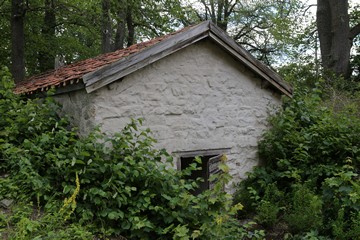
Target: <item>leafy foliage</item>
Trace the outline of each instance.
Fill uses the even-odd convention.
[[[292,205],[285,217],[285,219],[289,226],[292,231],[296,233],[301,232],[306,232],[310,230],[315,230],[322,226],[322,202],[320,198],[316,195],[310,191],[306,185],[296,185],[293,191],[292,200]]]
[[[264,225],[271,228],[276,222],[285,221],[291,233],[295,236],[305,236],[307,231],[314,231],[332,238],[352,239],[360,234],[359,229],[354,226],[359,222],[357,217],[359,210],[360,198],[358,173],[360,169],[360,121],[357,110],[353,106],[334,111],[329,108],[325,107],[321,98],[322,92],[317,88],[310,91],[304,88],[297,89],[293,99],[285,100],[284,109],[270,119],[272,127],[265,135],[259,146],[260,155],[265,165],[256,168],[254,172],[249,175],[249,179],[240,184],[235,200],[246,203],[245,210],[249,214],[257,210],[256,217]],[[282,197],[274,200],[268,199],[269,192]],[[270,217],[277,215],[277,219]]]
[[[87,228],[77,223],[66,223],[66,215],[72,212],[59,212],[55,207],[45,213],[41,213],[34,207],[32,203],[27,204],[21,203],[12,209],[13,213],[9,218],[0,219],[0,224],[2,223],[9,228],[7,234],[9,239],[20,239],[24,240],[37,239],[70,239],[83,240],[92,239],[94,236]],[[0,237],[7,233],[1,229],[0,229]]]
[[[269,65],[273,65],[282,64],[286,61],[298,61],[298,57],[294,56],[304,42],[309,40],[309,34],[302,34],[307,29],[303,26],[310,24],[304,20],[310,17],[304,11],[306,7],[302,1],[297,0],[273,1],[275,0],[263,1],[256,0],[248,1],[219,1],[203,0],[196,3],[191,6],[200,20],[210,20],[226,31],[240,44],[262,61]]]
[[[6,69],[2,69],[0,86],[0,146],[1,172],[10,175],[5,178],[0,178],[0,185],[7,188],[0,190],[0,198],[13,198],[19,203],[33,201],[39,210],[45,212],[38,218],[32,219],[33,206],[24,204],[26,209],[12,215],[11,221],[1,221],[0,226],[12,226],[11,236],[15,239],[37,239],[57,237],[67,239],[69,235],[74,234],[74,239],[85,239],[93,233],[103,237],[114,236],[123,236],[130,239],[212,239],[228,239],[229,233],[235,239],[244,238],[259,239],[263,237],[263,232],[240,225],[232,216],[242,208],[241,204],[232,205],[231,196],[223,191],[223,187],[230,179],[225,156],[220,166],[223,173],[216,176],[217,182],[213,190],[209,190],[195,196],[190,193],[197,185],[196,181],[184,178],[199,166],[195,163],[191,164],[187,170],[177,172],[171,165],[174,159],[164,150],[153,149],[154,140],[149,130],[141,128],[141,120],[134,120],[121,131],[110,138],[96,131],[85,137],[79,137],[74,129],[70,129],[66,120],[59,118],[56,114],[57,105],[49,98],[43,99],[25,99],[12,93],[12,81]]]

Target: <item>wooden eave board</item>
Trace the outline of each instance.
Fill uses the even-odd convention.
[[[266,66],[241,47],[230,37],[226,35],[226,33],[214,24],[209,21],[206,21],[184,32],[182,32],[139,52],[122,59],[93,72],[83,75],[83,82],[85,83],[86,91],[89,93],[120,79],[148,65],[161,59],[186,47],[192,44],[208,37],[214,41],[229,53],[241,62],[260,77],[268,82],[273,86],[284,94],[290,97],[292,96],[292,87],[282,80],[280,76]]]
[[[261,62],[254,57],[248,52],[237,44],[234,40],[223,32],[220,28],[213,24],[210,24],[210,31],[209,36],[212,40],[216,42],[221,46],[229,53],[241,62],[247,67],[261,77],[267,81],[276,88],[278,89],[284,94],[290,97],[292,96],[292,89],[290,85],[283,81],[279,75],[270,69]]]
[[[178,34],[141,51],[137,53],[124,58],[118,61],[108,65],[96,71],[84,75],[83,80],[85,84],[87,93],[89,93],[120,79],[150,64],[171,54],[188,46],[207,37],[208,37],[209,21],[207,21],[192,28],[184,32]]]

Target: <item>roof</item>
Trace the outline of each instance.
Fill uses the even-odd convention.
[[[222,30],[210,21],[206,21],[194,26],[187,27],[179,31],[144,42],[113,52],[100,55],[94,58],[87,59],[46,72],[32,77],[17,84],[13,92],[19,94],[31,94],[40,91],[48,90],[50,88],[60,88],[72,84],[80,84],[89,93],[120,79],[135,71],[203,39],[208,38],[212,40],[260,77],[266,81],[282,93],[288,96],[292,96],[292,89],[289,84],[283,81],[280,76],[265,65],[256,59],[248,52],[240,46]]]

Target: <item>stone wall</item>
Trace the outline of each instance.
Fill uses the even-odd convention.
[[[92,103],[93,97],[86,93],[85,89],[75,91],[68,93],[64,93],[60,95],[55,95],[54,97],[62,106],[62,111],[60,114],[68,117],[71,121],[74,126],[78,127],[81,134],[88,134],[96,125],[94,120],[95,116],[95,110]]]
[[[258,164],[257,149],[257,143],[267,124],[268,110],[275,106],[280,106],[280,96],[268,89],[263,89],[261,80],[257,78],[229,55],[208,39],[192,45],[176,53],[131,74],[120,81],[115,82],[88,95],[84,92],[64,97],[72,102],[81,102],[81,104],[74,103],[73,107],[80,108],[73,111],[79,120],[81,130],[88,130],[88,126],[102,124],[102,130],[109,133],[118,131],[133,118],[144,117],[144,126],[150,128],[158,141],[157,147],[167,149],[170,153],[224,148],[228,149],[228,162],[235,182],[241,180],[252,167]],[[83,124],[82,119],[88,120]]]

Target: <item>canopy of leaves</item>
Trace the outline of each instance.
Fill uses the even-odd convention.
[[[102,36],[107,30],[110,37],[110,44],[114,45],[117,41],[117,47],[113,46],[112,50],[126,46],[129,39],[129,30],[121,23],[128,23],[134,33],[131,43],[154,37],[172,31],[183,22],[180,18],[185,18],[179,1],[144,1],[140,0],[132,1],[111,1],[107,12],[110,24],[109,28],[104,28],[102,6],[101,1],[37,0],[24,1],[25,52],[26,74],[31,75],[53,68],[57,65],[68,64],[83,59],[96,56],[101,53]],[[11,0],[6,0],[0,2],[0,24],[2,31],[0,49],[2,65],[9,66],[10,61],[11,39],[10,17],[11,9]]]
[[[211,20],[229,33],[237,42],[255,55],[259,59],[269,65],[274,65],[284,61],[294,54],[294,48],[297,49],[298,45],[304,41],[305,35],[301,35],[306,26],[305,21],[308,16],[308,11],[305,15],[304,11],[306,6],[300,0],[272,1],[263,1],[255,0],[240,1],[236,0],[232,1],[212,1],[202,0],[196,4],[192,3],[193,8],[200,20]]]

